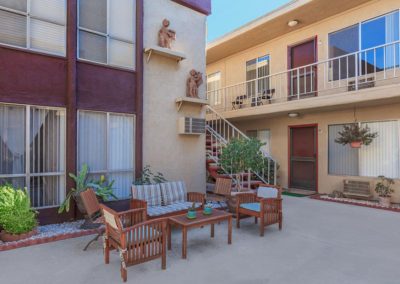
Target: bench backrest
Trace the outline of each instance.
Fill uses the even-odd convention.
[[[160,184],[151,184],[149,185],[132,185],[132,197],[136,199],[144,200],[146,201],[148,206],[161,206],[162,204],[162,200]]]
[[[159,184],[143,185],[132,185],[132,197],[135,199],[145,200],[148,206],[157,206],[168,205],[173,204],[179,202],[187,202],[187,192],[185,184],[183,181],[172,181]]]
[[[175,181],[171,182],[168,182],[160,184],[163,201],[164,205],[168,205],[179,202],[186,202],[187,200],[187,192],[185,184],[183,181]]]

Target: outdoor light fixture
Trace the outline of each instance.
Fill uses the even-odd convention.
[[[288,113],[288,117],[291,118],[295,118],[299,116],[299,113]]]
[[[294,27],[299,24],[299,21],[297,20],[291,20],[293,21],[289,21],[288,24],[289,27]]]

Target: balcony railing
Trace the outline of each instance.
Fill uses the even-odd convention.
[[[378,46],[338,57],[288,70],[270,75],[228,86],[220,89],[207,92],[207,96],[212,107],[219,111],[228,111],[265,105],[286,102],[319,96],[323,96],[354,91],[369,88],[396,83],[400,83],[400,40],[392,43]]]

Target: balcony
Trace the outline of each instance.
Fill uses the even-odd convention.
[[[358,103],[364,103],[378,101],[382,102],[400,99],[400,91],[397,86],[400,82],[400,40],[392,43],[383,45],[338,57],[322,61],[251,80],[228,86],[220,89],[207,92],[210,105],[219,112],[223,113],[226,118],[283,113],[288,111],[313,109],[318,108],[329,108],[334,106]]]

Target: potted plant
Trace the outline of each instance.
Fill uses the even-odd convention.
[[[31,206],[30,199],[26,190],[12,188],[14,187],[10,185],[2,185],[0,188],[0,226],[2,229],[0,233],[0,239],[5,242],[17,241],[30,237],[38,233],[37,232],[36,228],[38,224],[37,219],[37,213]]]
[[[155,173],[153,173],[150,166],[148,165],[146,165],[143,169],[140,176],[134,181],[134,185],[143,185],[154,184],[163,183],[167,182],[167,181],[163,174],[159,172]]]
[[[195,202],[193,202],[191,207],[188,208],[187,217],[187,218],[191,219],[195,219],[197,215],[196,209]]]
[[[212,211],[213,209],[211,204],[207,204],[204,206],[203,213],[205,215],[211,215],[212,213]]]
[[[394,186],[394,180],[390,178],[386,178],[385,176],[379,176],[379,182],[377,182],[375,189],[376,192],[379,196],[379,204],[386,207],[390,207],[391,203],[391,195],[394,191],[392,187],[393,184]]]
[[[81,213],[86,214],[86,210],[80,197],[80,193],[90,188],[92,188],[95,192],[97,197],[101,200],[106,201],[111,198],[118,199],[113,193],[113,188],[114,180],[108,183],[104,176],[102,175],[99,180],[88,180],[88,176],[89,170],[87,164],[83,164],[80,172],[76,175],[70,172],[69,176],[74,180],[76,184],[76,188],[72,188],[68,193],[65,199],[59,208],[58,213],[61,213],[65,211],[69,213],[71,198],[75,199],[78,209]]]
[[[373,139],[377,138],[379,133],[375,132],[372,133],[367,125],[365,127],[361,127],[359,123],[352,123],[354,124],[344,125],[343,130],[338,133],[339,137],[335,141],[336,143],[344,145],[350,144],[351,148],[360,148],[362,144],[366,146],[372,143]]]

